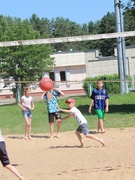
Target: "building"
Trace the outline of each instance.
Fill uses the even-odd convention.
[[[73,89],[81,89],[83,85],[83,80],[87,77],[93,77],[101,75],[102,76],[107,75],[118,74],[118,65],[117,50],[115,47],[114,51],[114,55],[112,56],[103,57],[99,51],[94,49],[87,52],[82,51],[76,52],[73,51],[69,52],[59,52],[52,55],[52,56],[55,60],[55,64],[50,73],[45,73],[44,77],[45,76],[48,76],[55,81],[55,83],[56,87],[60,87],[64,90],[68,88]],[[126,59],[126,75],[131,76],[134,80],[135,74],[135,46],[129,46],[131,47],[126,47],[126,53],[125,51]]]
[[[93,77],[101,75],[101,76],[114,74],[118,74],[118,63],[117,54],[117,50],[115,47],[114,51],[114,55],[112,56],[107,57],[103,57],[99,51],[100,50],[93,49],[89,51],[86,52],[82,51],[78,51],[60,52],[52,54],[53,55],[50,56],[54,58],[55,62],[54,66],[51,68],[51,72],[46,72],[44,73],[44,77],[49,76],[55,83],[55,87],[59,88],[64,91],[73,91],[75,92],[83,90],[83,82],[86,77]],[[135,85],[134,81],[135,77],[135,46],[129,46],[131,47],[126,47],[126,75],[128,75],[132,77],[132,86],[134,89]],[[1,85],[3,83],[1,80],[0,85],[0,95],[6,94],[8,96],[13,93],[10,89],[10,86],[8,87],[4,90]],[[33,93],[42,92],[39,87],[37,88],[33,88],[32,91]]]

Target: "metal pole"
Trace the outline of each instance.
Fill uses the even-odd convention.
[[[118,71],[120,82],[120,93],[123,94],[124,94],[124,79],[123,66],[122,51],[122,42],[121,44],[122,40],[121,37],[118,37],[116,40],[117,44],[117,48],[118,62]],[[116,32],[121,32],[121,28],[120,13],[120,7],[119,0],[114,0],[115,13],[116,25]]]
[[[128,93],[128,83],[126,81],[127,79],[126,74],[127,76],[126,69],[126,53],[125,42],[125,38],[123,37],[121,37],[122,41],[121,44],[122,42],[122,51],[123,65],[123,71],[124,75],[123,73],[124,79],[125,94],[126,93]],[[122,11],[122,3],[121,2],[123,1],[119,0],[120,8],[120,18],[121,24],[120,22],[121,26],[121,32],[124,32],[124,21]]]
[[[21,84],[20,83],[17,83],[16,86],[16,104],[18,104],[18,102],[19,102],[21,97],[20,88]],[[18,82],[20,81],[20,78],[18,78]]]

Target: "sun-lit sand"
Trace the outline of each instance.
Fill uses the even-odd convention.
[[[102,134],[95,134],[95,135],[104,139],[106,146],[104,147],[99,143],[93,140],[83,137],[84,143],[84,148],[80,148],[79,142],[74,132],[61,133],[60,137],[51,139],[49,138],[49,134],[43,134],[33,135],[33,140],[27,140],[23,139],[22,135],[12,135],[4,136],[6,142],[8,154],[10,158],[11,164],[13,164],[25,178],[25,180],[83,180],[81,179],[88,180],[133,180],[135,177],[135,127],[131,128],[121,129],[106,129],[106,133]],[[17,179],[16,177],[1,165],[0,170],[0,180],[13,180]]]

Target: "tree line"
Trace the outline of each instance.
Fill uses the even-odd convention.
[[[84,51],[88,51],[91,49],[99,49],[103,56],[109,56],[113,55],[114,51],[114,47],[116,47],[116,39],[107,39],[103,40],[85,41],[79,42],[59,43],[47,45],[46,44],[38,45],[21,46],[7,47],[0,47],[0,77],[13,76],[16,81],[20,80],[23,81],[33,81],[42,77],[43,72],[51,70],[49,69],[54,63],[54,59],[49,56],[53,53],[60,51],[68,51],[71,49],[75,51],[81,50]],[[52,38],[72,36],[90,35],[97,34],[111,33],[116,32],[115,21],[115,12],[109,12],[99,20],[95,22],[89,21],[88,24],[85,23],[81,25],[69,20],[62,17],[57,17],[50,20],[47,18],[39,18],[36,14],[32,14],[32,15],[29,19],[21,20],[21,18],[6,16],[0,15],[0,42],[6,41],[25,40]],[[124,31],[130,31],[135,30],[135,0],[129,0],[128,4],[123,4],[122,8],[124,20]],[[135,45],[135,37],[129,37],[125,39],[126,46],[131,46]]]

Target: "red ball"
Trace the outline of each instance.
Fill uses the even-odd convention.
[[[39,83],[39,87],[44,91],[48,91],[52,89],[53,87],[53,82],[50,78],[46,77],[45,77],[41,79]]]

